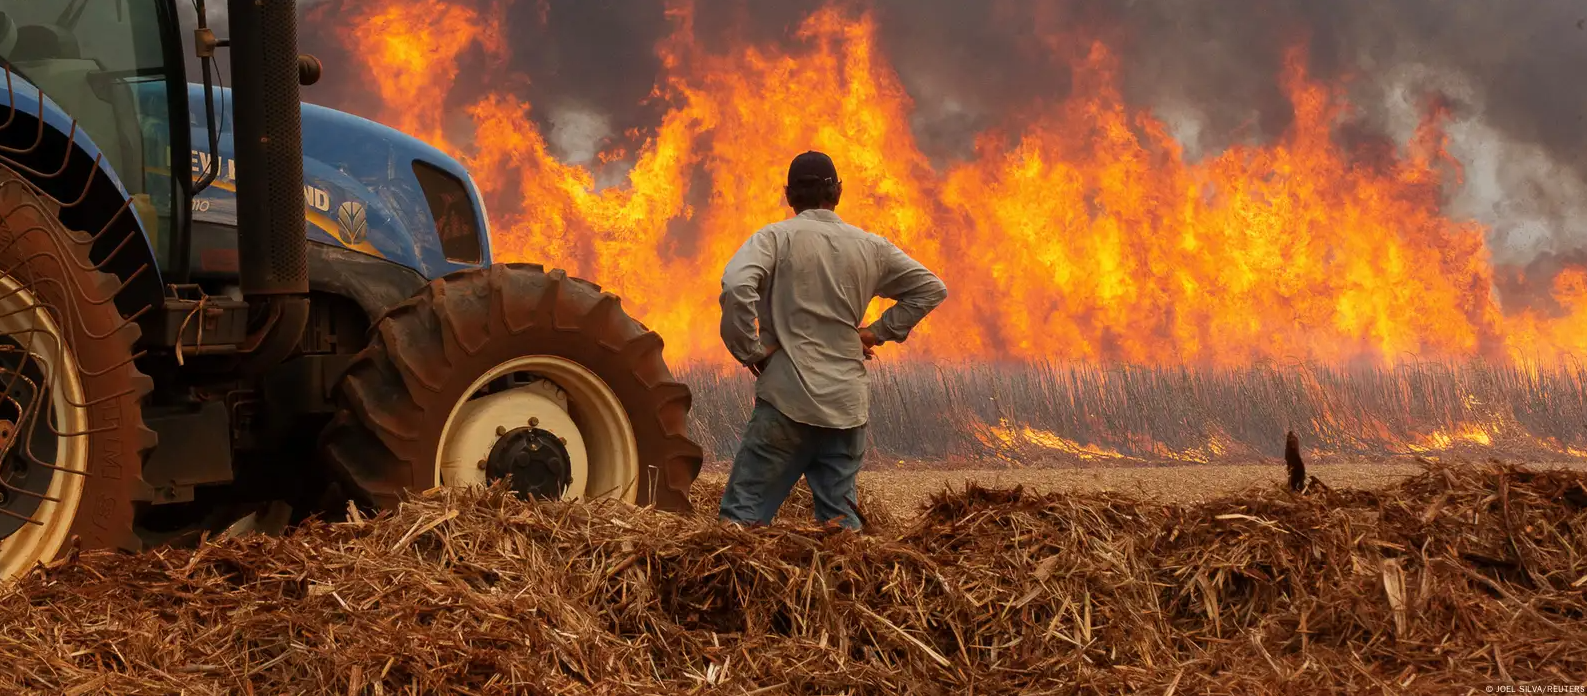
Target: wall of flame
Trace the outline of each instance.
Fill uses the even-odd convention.
[[[853,223],[888,236],[944,278],[952,296],[897,353],[909,359],[1033,359],[1229,366],[1267,359],[1392,363],[1407,358],[1559,362],[1587,343],[1587,271],[1567,267],[1551,280],[1558,311],[1503,310],[1483,225],[1445,215],[1442,191],[1462,173],[1446,151],[1446,109],[1427,99],[1421,127],[1389,155],[1366,161],[1338,145],[1333,129],[1351,110],[1341,88],[1309,77],[1301,45],[1290,52],[1281,80],[1295,117],[1282,137],[1189,161],[1161,119],[1127,105],[1120,93],[1119,63],[1106,41],[1063,38],[1071,96],[1029,111],[1017,127],[981,134],[972,157],[944,165],[927,160],[910,128],[914,104],[877,43],[876,19],[852,3],[830,5],[805,17],[788,44],[706,47],[696,39],[694,7],[684,0],[667,3],[671,33],[654,47],[662,68],[651,96],[662,115],[631,151],[612,149],[588,167],[558,160],[518,86],[535,76],[506,74],[512,51],[504,0],[387,0],[356,5],[344,36],[373,101],[348,96],[349,108],[413,134],[465,160],[486,194],[498,257],[563,267],[620,293],[628,310],[663,335],[672,362],[728,362],[716,336],[720,268],[750,233],[789,214],[780,197],[787,160],[807,148],[825,151],[837,160],[847,191],[839,212]],[[464,98],[450,95],[468,55],[498,88]]]

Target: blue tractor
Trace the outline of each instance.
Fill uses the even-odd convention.
[[[399,132],[348,114],[300,103],[300,87],[318,81],[319,62],[297,53],[295,0],[228,0],[231,36],[224,41],[202,26],[185,49],[174,0],[0,0],[0,50],[6,101],[0,105],[0,535],[0,582],[79,547],[129,549],[196,538],[202,532],[281,526],[307,514],[389,507],[406,491],[507,481],[522,496],[564,499],[612,498],[684,511],[702,454],[685,432],[691,392],[668,371],[661,338],[626,313],[617,297],[590,282],[535,265],[492,263],[488,221],[470,173],[451,157]],[[230,52],[231,89],[219,88],[211,72],[217,50]],[[188,82],[187,50],[201,59],[203,83]]]

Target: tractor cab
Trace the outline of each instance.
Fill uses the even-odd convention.
[[[134,201],[134,207],[151,241],[164,251],[182,212],[180,182],[170,176],[172,153],[187,150],[172,139],[186,133],[172,128],[174,118],[186,120],[187,99],[180,45],[170,4],[159,0],[0,0],[0,57],[6,69],[32,83],[76,122],[76,127],[92,139],[119,184]]]

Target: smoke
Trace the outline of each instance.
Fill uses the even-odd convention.
[[[1479,221],[1491,229],[1490,243],[1497,264],[1521,266],[1538,257],[1587,247],[1587,186],[1587,92],[1567,87],[1577,66],[1587,65],[1587,6],[1567,0],[1514,3],[1484,0],[1455,3],[1421,0],[1381,3],[1359,0],[1266,2],[1255,11],[1209,0],[1120,3],[1118,19],[1131,29],[1122,76],[1134,100],[1150,103],[1165,97],[1199,111],[1201,145],[1215,150],[1244,137],[1271,137],[1288,124],[1288,107],[1275,91],[1284,48],[1305,40],[1309,70],[1319,78],[1348,85],[1350,100],[1361,110],[1364,124],[1398,142],[1405,142],[1420,117],[1420,102],[1430,94],[1445,98],[1453,105],[1449,151],[1464,165],[1463,180],[1451,193],[1447,212]]]
[[[590,164],[604,145],[613,135],[609,121],[606,115],[571,105],[560,105],[550,111],[549,121],[551,126],[548,136],[549,144],[561,153],[563,160],[573,164],[586,165]]]
[[[198,0],[176,0],[177,13],[182,35],[184,57],[189,79],[195,82],[200,80],[201,68],[195,53],[192,31],[198,24]],[[220,38],[227,38],[229,29],[228,0],[205,0],[206,25]],[[230,66],[227,52],[223,49],[216,52],[215,61],[219,71],[219,81],[227,84],[230,80]],[[297,0],[300,17],[314,8],[336,0]],[[319,42],[302,37],[299,45]]]
[[[209,27],[219,30],[223,30],[229,26],[228,4],[227,0],[206,0],[206,13]],[[196,26],[196,20],[198,15],[197,0],[177,0],[177,11],[179,18],[184,27]],[[298,0],[297,5],[301,13],[328,0]]]

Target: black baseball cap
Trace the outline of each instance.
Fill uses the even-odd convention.
[[[821,183],[838,183],[839,181],[835,165],[830,157],[824,153],[813,151],[808,151],[795,157],[789,168],[787,183],[790,187],[798,184]]]

